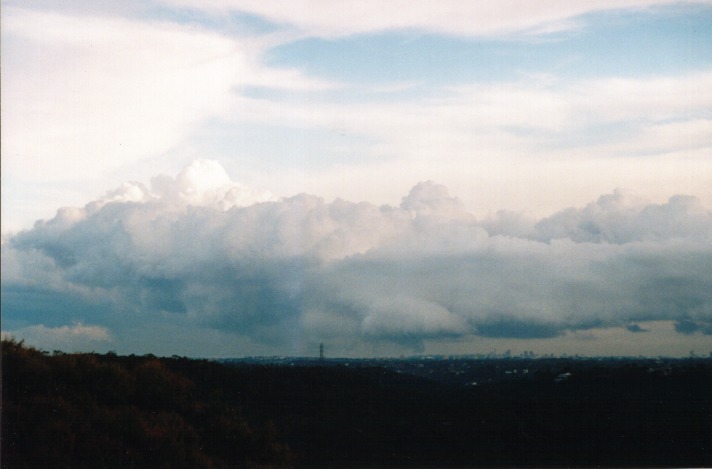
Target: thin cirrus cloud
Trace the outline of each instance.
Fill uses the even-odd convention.
[[[55,13],[13,9],[4,12],[4,32],[15,45],[3,61],[10,70],[3,87],[3,112],[14,117],[2,131],[14,137],[3,150],[23,156],[8,162],[8,172],[18,178],[39,177],[50,180],[65,172],[57,170],[60,165],[71,165],[70,171],[87,177],[105,168],[107,161],[122,161],[167,149],[193,120],[217,112],[225,106],[223,97],[240,71],[247,68],[247,60],[231,43],[217,36],[186,30],[166,24],[149,27],[121,19],[95,18],[91,21]],[[52,148],[61,148],[61,154],[73,154],[72,160],[51,161]]]
[[[395,207],[337,200],[331,203],[307,194],[277,200],[226,179],[223,167],[212,161],[195,161],[174,178],[156,177],[151,185],[129,184],[82,208],[60,210],[54,219],[40,223],[3,244],[3,320],[16,334],[43,333],[73,324],[90,324],[105,328],[114,348],[150,345],[131,342],[134,329],[170,330],[177,343],[190,343],[195,330],[206,331],[206,336],[232,336],[231,345],[243,344],[242,354],[265,350],[302,354],[306,346],[323,341],[336,353],[371,350],[425,351],[428,343],[547,340],[552,348],[576,334],[594,330],[624,330],[642,337],[648,324],[675,323],[680,342],[705,340],[712,328],[712,252],[708,243],[712,233],[712,214],[693,197],[677,196],[662,204],[647,203],[617,190],[581,208],[571,208],[537,221],[506,213],[480,221],[443,187],[432,182],[418,183]],[[645,353],[671,353],[650,343]],[[29,313],[42,305],[46,318]],[[236,353],[228,348],[213,353]],[[36,282],[44,276],[53,282]],[[65,322],[47,325],[46,320]]]
[[[8,171],[18,178],[41,175],[47,181],[64,172],[56,170],[59,165],[85,177],[111,166],[110,161],[122,162],[165,151],[181,139],[195,123],[212,116],[224,114],[234,106],[230,95],[234,88],[254,84],[262,86],[297,89],[329,86],[324,83],[301,76],[297,70],[262,68],[258,59],[260,45],[254,42],[240,43],[204,29],[162,22],[144,23],[118,18],[96,17],[87,18],[11,7],[3,12],[3,32],[8,41],[2,63],[11,70],[4,74],[3,113],[14,117],[7,120],[2,131],[13,138],[3,147],[7,153],[23,155],[7,163]],[[74,156],[70,161],[52,162],[53,148]]]
[[[277,123],[287,127],[338,128],[347,134],[367,137],[369,153],[379,156],[348,161],[334,160],[333,166],[321,168],[316,177],[311,173],[297,179],[304,189],[331,197],[369,198],[394,203],[413,181],[435,178],[456,190],[471,209],[483,213],[505,207],[531,210],[543,215],[561,208],[560,199],[580,205],[614,186],[631,187],[650,198],[661,201],[675,193],[698,194],[705,205],[711,205],[712,161],[709,157],[710,141],[708,111],[712,105],[712,74],[694,73],[677,76],[630,79],[607,78],[557,84],[525,81],[453,87],[436,96],[404,102],[338,104],[311,101],[310,106],[252,98],[242,101],[245,111],[235,119]],[[377,184],[378,177],[395,171],[403,177],[388,184]],[[532,201],[524,207],[522,200]],[[295,193],[301,188],[289,187]],[[281,178],[289,184],[290,177]]]
[[[593,159],[625,151],[639,155],[690,146],[709,148],[709,121],[705,118],[712,103],[712,76],[709,72],[682,76],[635,80],[605,79],[582,82],[558,88],[526,82],[519,82],[451,88],[440,97],[417,100],[408,103],[336,104],[316,102],[305,108],[298,103],[279,103],[264,99],[244,99],[240,102],[245,111],[234,116],[237,121],[273,123],[300,128],[305,126],[341,129],[345,132],[366,136],[375,142],[375,150],[383,155],[408,159],[437,155],[441,159],[477,159],[477,154],[488,156],[527,154],[529,158],[547,158],[556,155],[557,145],[570,152],[572,135],[585,141],[577,145],[576,151],[586,147],[585,138],[591,129],[613,125],[626,126],[627,132],[622,135],[603,134],[610,149],[589,152]],[[595,138],[588,144],[596,144]]]
[[[435,5],[423,2],[392,1],[385,4],[375,1],[349,1],[336,3],[322,0],[314,0],[287,5],[251,0],[236,2],[221,0],[200,1],[186,0],[162,0],[167,4],[180,7],[218,12],[233,11],[254,14],[278,24],[292,25],[306,34],[327,37],[335,37],[398,29],[414,29],[438,33],[467,36],[498,36],[521,32],[536,34],[548,34],[577,28],[579,24],[573,18],[590,13],[607,10],[642,9],[654,6],[683,3],[675,0],[634,0],[589,2],[583,1],[548,0],[534,4],[524,0],[470,2],[459,0],[442,1]],[[710,3],[704,0],[684,3]]]

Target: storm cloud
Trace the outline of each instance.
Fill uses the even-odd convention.
[[[478,221],[446,188],[430,181],[417,183],[398,206],[378,206],[365,202],[331,201],[305,194],[280,199],[233,182],[217,162],[199,160],[188,166],[176,177],[160,176],[147,185],[129,182],[82,208],[61,208],[53,218],[4,240],[2,247],[2,305],[4,330],[61,334],[65,342],[76,336],[110,340],[112,348],[149,348],[159,342],[185,341],[199,330],[212,341],[238,342],[245,352],[298,353],[307,344],[325,342],[332,350],[391,344],[405,350],[422,351],[426,340],[468,341],[479,338],[546,339],[595,328],[622,328],[643,336],[647,321],[673,321],[678,335],[709,334],[712,329],[712,214],[693,197],[676,196],[661,204],[647,203],[618,190],[580,208],[569,208],[539,221],[506,211]]]

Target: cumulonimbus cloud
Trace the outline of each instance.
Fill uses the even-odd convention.
[[[197,160],[174,178],[162,176],[147,186],[130,183],[83,207],[60,209],[55,217],[16,235],[3,244],[3,316],[20,325],[83,323],[105,325],[120,339],[122,327],[170,321],[175,327],[219,329],[261,344],[283,343],[296,334],[315,340],[346,342],[392,342],[415,348],[427,339],[472,337],[551,338],[572,331],[606,327],[629,328],[646,321],[676,321],[680,334],[709,333],[712,323],[712,214],[691,197],[677,196],[662,204],[649,204],[617,190],[582,208],[570,208],[538,221],[503,212],[487,220],[476,220],[445,188],[432,182],[419,182],[397,207],[336,200],[332,202],[307,194],[277,200],[231,181],[218,163]]]

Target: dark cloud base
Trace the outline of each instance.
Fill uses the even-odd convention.
[[[673,321],[680,336],[712,333],[712,214],[691,197],[675,196],[664,204],[643,204],[618,191],[582,208],[570,208],[538,221],[505,211],[485,220],[477,220],[443,187],[427,181],[414,187],[398,208],[337,200],[328,204],[318,197],[303,195],[276,201],[256,199],[248,189],[217,177],[219,184],[209,185],[214,167],[201,162],[204,180],[181,173],[176,179],[163,177],[148,188],[138,183],[127,184],[83,208],[61,208],[56,216],[6,240],[2,247],[2,307],[5,326],[43,325],[53,327],[80,322],[108,327],[119,342],[128,329],[169,325],[190,334],[191,329],[214,330],[277,350],[323,341],[333,344],[397,344],[408,350],[423,350],[425,341],[471,337],[526,339],[553,339],[573,331],[616,326],[641,335],[647,331],[639,325],[647,321]]]

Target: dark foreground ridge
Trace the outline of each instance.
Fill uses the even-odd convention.
[[[44,353],[11,341],[3,341],[2,467],[462,467],[485,466],[708,466],[712,464],[712,359],[528,359],[294,360],[221,362],[172,357]]]

